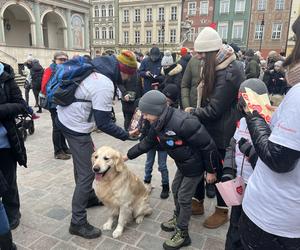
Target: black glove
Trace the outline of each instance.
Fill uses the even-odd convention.
[[[252,147],[251,143],[246,139],[245,138],[241,138],[239,142],[238,141],[239,149],[242,153],[248,157]]]

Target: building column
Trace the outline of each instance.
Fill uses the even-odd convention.
[[[69,9],[67,9],[66,14],[67,12],[66,18],[67,16],[67,49],[72,49],[73,47],[72,43],[73,43],[72,29],[71,18],[71,10]]]
[[[86,50],[90,50],[90,28],[92,27],[89,27],[89,16],[86,12],[84,15],[84,36],[85,38],[84,43],[84,47]]]
[[[4,21],[2,17],[0,20],[0,42],[1,46],[3,44],[5,44],[5,38],[4,25]]]
[[[63,29],[64,47],[63,45],[64,49],[68,49],[68,40],[69,42],[68,34],[68,30],[65,26]]]
[[[36,42],[36,46],[39,47],[44,47],[43,37],[42,26],[40,14],[40,7],[39,2],[34,2],[34,13],[36,21],[35,26]]]
[[[30,42],[32,42],[32,46],[35,47],[37,46],[37,42],[36,29],[36,23],[32,22],[30,23],[31,37],[32,41]]]

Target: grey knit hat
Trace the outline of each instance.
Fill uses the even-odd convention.
[[[167,100],[165,95],[159,91],[155,90],[152,90],[143,95],[139,102],[139,109],[140,109],[142,113],[150,114],[151,115],[160,116],[163,112],[164,110],[167,106]]]
[[[243,93],[247,92],[245,88],[248,88],[252,90],[256,93],[260,95],[268,93],[268,90],[264,82],[259,79],[253,78],[252,78],[244,81],[240,86],[240,87],[239,91]]]

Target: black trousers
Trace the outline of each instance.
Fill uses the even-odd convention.
[[[54,149],[54,153],[55,155],[63,151],[68,149],[68,147],[66,143],[66,140],[63,134],[55,122],[57,117],[57,112],[56,107],[55,109],[51,109],[49,110],[51,115],[52,125],[53,128],[52,133],[52,138]]]
[[[11,222],[17,218],[20,217],[20,202],[18,189],[17,182],[17,176],[16,172],[17,164],[13,157],[13,156],[10,149],[0,149],[0,157],[1,161],[0,168],[6,180],[9,187],[7,191],[3,194],[2,198],[2,202],[6,211],[9,222]]]
[[[128,131],[130,124],[131,121],[134,114],[135,113],[124,113],[123,111],[124,121],[124,128],[127,132]]]
[[[300,238],[289,238],[277,236],[266,232],[257,226],[248,218],[246,214],[242,211],[240,220],[239,229],[241,241],[245,250],[300,250]]]
[[[27,104],[28,106],[29,104],[29,93],[31,89],[31,88],[26,87],[25,90],[25,100]]]
[[[196,191],[194,195],[194,198],[198,199],[199,201],[204,199],[205,197],[205,182],[204,178],[203,178],[198,185],[196,189]],[[227,207],[226,203],[224,201],[216,187],[217,206]],[[220,181],[222,177],[223,173],[221,172],[224,170],[220,169],[217,169],[217,181]],[[226,150],[220,149],[219,148],[219,152],[223,160],[225,157]]]

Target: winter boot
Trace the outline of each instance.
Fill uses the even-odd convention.
[[[15,250],[17,249],[16,245],[12,242],[12,235],[10,231],[9,232],[3,235],[0,235],[0,249],[7,250]]]
[[[192,215],[203,215],[204,213],[204,207],[203,202],[204,204],[204,200],[199,201],[193,198],[192,201]]]
[[[229,220],[228,217],[228,208],[224,208],[216,207],[215,212],[204,221],[203,226],[210,229],[214,229],[219,227],[224,224]]]
[[[171,239],[165,241],[163,245],[163,248],[166,250],[172,250],[179,249],[182,247],[187,246],[191,244],[191,240],[188,233],[188,230],[182,230],[177,227],[176,227],[174,235],[171,238]]]
[[[206,183],[206,196],[209,198],[214,198],[216,195],[215,185],[214,184],[210,184]]]
[[[161,228],[163,231],[170,232],[174,231],[176,229],[177,219],[176,215],[174,214],[172,218],[169,220],[165,222],[161,223]]]
[[[160,198],[163,199],[167,199],[169,196],[170,189],[169,188],[169,184],[165,184],[163,185],[162,186],[162,191],[160,195]]]

